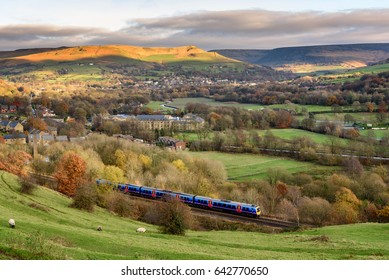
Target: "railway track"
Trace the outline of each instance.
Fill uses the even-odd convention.
[[[205,209],[195,207],[191,207],[192,213],[196,216],[200,216],[204,217],[215,218],[227,221],[241,222],[248,223],[252,223],[272,227],[286,229],[296,228],[300,226],[296,223],[272,218],[265,217],[253,218],[252,217],[240,216],[229,213],[217,211],[212,211]],[[163,203],[161,200],[155,200],[147,198],[136,196],[131,196],[132,199],[134,199],[148,202],[153,201],[157,201]]]
[[[272,227],[286,229],[291,228],[295,228],[299,227],[299,224],[274,218],[263,216],[256,218],[235,215],[230,213],[223,212],[217,211],[212,211],[195,207],[191,207],[193,214],[199,216],[204,216],[212,218],[216,218],[229,221],[252,223]],[[55,178],[50,176],[42,175],[35,174],[31,172],[28,172],[30,176],[41,179],[49,181],[51,183],[56,182]],[[137,196],[136,196],[130,195],[134,199],[146,201],[149,202],[154,200]]]

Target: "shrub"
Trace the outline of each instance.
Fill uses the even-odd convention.
[[[389,205],[386,206],[382,209],[378,211],[378,218],[380,222],[385,222],[385,223],[389,222]]]
[[[21,187],[20,192],[26,194],[32,194],[37,187],[36,184],[33,183],[30,178],[24,178],[20,180]]]
[[[311,198],[313,199],[307,197],[303,197],[300,201],[298,205],[298,210],[301,223],[302,222],[310,223],[316,225],[320,226],[324,224],[329,221],[331,210],[331,206],[329,202],[324,199],[317,197]]]
[[[159,204],[160,231],[164,233],[176,235],[185,235],[185,231],[192,225],[193,219],[190,208],[178,200],[172,199],[164,203]]]
[[[97,192],[94,186],[92,185],[83,185],[78,188],[77,189],[74,197],[73,198],[73,202],[71,206],[80,209],[89,211],[93,211],[95,204],[96,206],[97,198]]]
[[[131,208],[130,200],[127,196],[119,192],[112,192],[109,199],[108,208],[113,212],[122,217],[127,217],[131,216],[132,206]]]

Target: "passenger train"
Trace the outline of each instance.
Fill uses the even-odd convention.
[[[168,190],[164,190],[146,186],[140,186],[132,184],[118,183],[113,182],[103,179],[98,179],[95,183],[99,186],[104,185],[108,185],[126,194],[138,196],[153,199],[164,199],[173,198],[178,199],[182,202],[192,207],[196,207],[209,210],[226,212],[244,216],[255,217],[259,217],[261,213],[260,207],[256,205],[233,201],[217,199],[196,195],[177,192]]]

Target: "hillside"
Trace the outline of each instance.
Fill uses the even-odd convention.
[[[156,81],[169,76],[180,76],[188,79],[201,78],[240,80],[279,80],[290,78],[290,74],[276,71],[270,68],[252,64],[225,57],[215,52],[207,52],[195,46],[186,46],[171,48],[154,48],[118,45],[109,45],[105,46],[92,46],[64,47],[53,49],[31,49],[0,52],[0,76],[12,77],[16,82],[24,82],[28,81],[35,85],[39,81],[52,83],[77,82],[110,83],[114,80],[121,79],[121,83],[133,83],[133,81],[152,80]],[[34,90],[47,87],[43,84]]]
[[[24,195],[19,192],[20,187],[13,175],[0,171],[0,259],[85,259],[99,260],[114,259],[141,260],[216,259],[249,259],[253,260],[266,259],[389,259],[389,224],[360,224],[319,228],[303,231],[279,234],[268,234],[255,232],[233,231],[189,231],[186,236],[172,236],[159,233],[156,227],[128,219],[118,217],[98,207],[94,212],[87,212],[68,207],[72,200],[52,190],[40,187],[31,195]],[[16,222],[16,229],[8,228],[7,220],[12,217]],[[134,231],[141,226],[147,229],[146,234],[139,234]],[[98,225],[103,226],[103,231],[96,231]]]
[[[242,63],[233,59],[227,58],[216,53],[208,52],[194,46],[187,46],[172,48],[153,48],[119,45],[109,45],[105,46],[93,46],[65,47],[54,49],[20,50],[13,52],[0,52],[1,62],[5,65],[15,65],[25,63],[43,63],[49,61],[58,62],[86,60],[97,61],[103,63],[107,63],[111,62],[122,63],[129,62],[125,60],[134,60],[159,63],[170,63],[180,61],[202,61],[214,63]]]
[[[353,69],[369,65],[389,58],[389,44],[383,43],[381,44],[360,44],[338,45],[311,46],[278,48],[270,50],[251,50],[239,49],[235,50],[231,49],[217,50],[212,50],[222,55],[250,63],[269,66],[279,70],[289,70],[296,73],[304,72],[331,71],[347,69]]]

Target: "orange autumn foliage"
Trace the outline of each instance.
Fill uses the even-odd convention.
[[[70,196],[74,196],[78,187],[79,187],[85,182],[86,166],[86,162],[79,156],[74,152],[68,152],[63,155],[58,164],[56,170],[55,175],[54,175],[57,180],[58,184],[58,191],[66,195]]]
[[[25,170],[24,168],[28,161],[32,159],[31,155],[23,151],[17,150],[18,151],[13,151],[11,152],[7,155],[0,156],[0,170],[4,170],[5,171],[22,177],[27,175]]]

